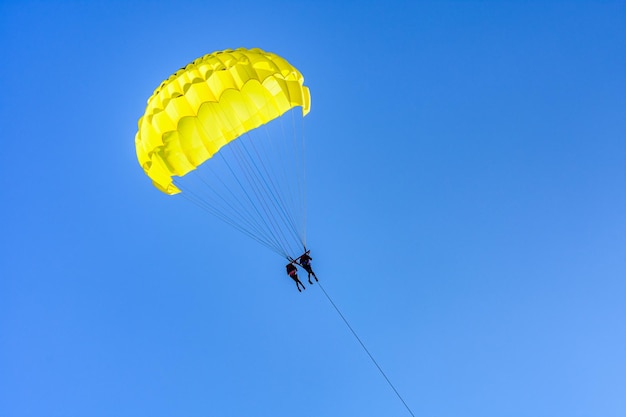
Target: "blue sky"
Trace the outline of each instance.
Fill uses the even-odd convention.
[[[148,97],[164,78],[196,57],[225,48],[258,47],[283,55],[303,73],[312,95],[312,109],[305,121],[307,144],[307,239],[320,280],[416,416],[557,416],[626,416],[626,56],[626,5],[623,1],[287,2],[164,2],[4,1],[0,3],[1,144],[0,325],[0,416],[408,416],[407,411],[316,285],[299,294],[284,272],[284,260],[181,198],[166,196],[153,188],[135,159],[134,136]]]

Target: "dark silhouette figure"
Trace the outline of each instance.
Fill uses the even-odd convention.
[[[310,262],[312,259],[309,255],[309,251],[307,251],[299,258],[300,262],[299,262],[302,267],[302,268],[306,270],[308,274],[308,283],[313,284],[311,280],[311,276],[312,274],[316,282],[319,280],[317,278],[311,267]]]
[[[286,265],[287,274],[296,282],[296,283],[298,291],[301,292],[300,285],[304,289],[306,288],[305,287],[299,279],[297,273],[297,267],[292,263],[290,263]]]

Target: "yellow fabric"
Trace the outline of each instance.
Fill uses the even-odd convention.
[[[168,194],[175,194],[181,192],[173,183],[172,176],[183,176],[213,156],[220,148],[244,133],[275,119],[296,106],[301,106],[304,117],[310,110],[310,94],[299,71],[278,55],[258,49],[240,49],[211,53],[195,60],[163,81],[149,99],[144,115],[138,120],[138,131],[135,138],[136,150],[139,163],[158,189]]]

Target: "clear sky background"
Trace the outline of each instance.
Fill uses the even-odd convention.
[[[256,46],[284,56],[303,73],[312,95],[312,109],[305,122],[307,135],[308,241],[321,282],[416,416],[539,417],[626,416],[626,3],[622,1],[399,1],[171,2],[0,1],[0,190],[0,417],[312,416],[410,416],[317,285],[300,294],[285,273],[283,259],[182,199],[157,192],[136,161],[134,136],[148,97],[163,79],[192,59],[219,49]]]

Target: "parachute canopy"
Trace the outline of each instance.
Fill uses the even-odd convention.
[[[301,106],[303,116],[310,111],[310,94],[299,71],[278,55],[258,49],[240,49],[211,53],[195,60],[177,71],[162,83],[150,97],[144,114],[139,120],[135,143],[139,163],[158,189],[168,194],[175,194],[181,191],[172,181],[173,176],[182,177],[209,159],[225,145],[243,134],[276,118],[296,106]]]

